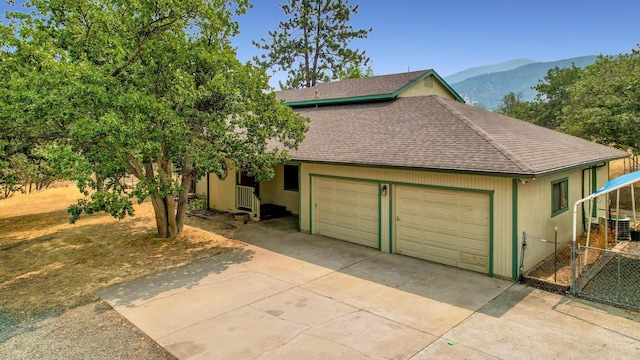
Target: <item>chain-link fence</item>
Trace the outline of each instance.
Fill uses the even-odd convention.
[[[571,243],[562,243],[557,241],[557,234],[551,239],[531,235],[524,232],[522,240],[520,274],[520,281],[530,286],[542,289],[551,292],[565,294],[569,292],[571,284]]]
[[[640,241],[616,241],[614,236],[596,230],[591,232],[588,241],[584,236],[578,239],[577,247],[572,255],[572,242],[558,242],[557,232],[551,240],[523,232],[520,259],[520,282],[550,292],[576,296],[640,311]]]
[[[610,250],[583,246],[579,245],[576,254],[576,272],[577,278],[572,293],[577,296],[597,301],[633,309],[640,310],[640,244],[632,242],[621,242]]]

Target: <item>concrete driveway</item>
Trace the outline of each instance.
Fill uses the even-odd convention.
[[[548,293],[484,275],[397,255],[384,254],[375,250],[323,237],[298,233],[292,219],[279,219],[260,223],[247,224],[238,231],[236,237],[248,244],[244,249],[108,288],[100,294],[111,306],[179,359],[503,359],[524,358],[615,359],[640,358],[640,314]]]

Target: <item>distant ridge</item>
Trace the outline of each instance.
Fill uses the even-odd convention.
[[[516,59],[501,63],[492,65],[488,65],[476,67],[461,71],[449,76],[443,78],[448,84],[452,85],[459,82],[463,81],[469,78],[481,75],[498,72],[506,71],[514,69],[527,64],[534,63],[535,61],[530,59],[521,59]]]
[[[536,95],[536,91],[531,88],[547,75],[548,70],[556,67],[561,68],[565,68],[569,67],[573,64],[578,67],[583,68],[594,63],[598,57],[594,55],[590,55],[549,62],[537,62],[531,63],[506,71],[488,73],[468,78],[458,83],[449,83],[455,91],[469,103],[476,106],[490,110],[493,110],[500,106],[504,96],[510,92],[520,94],[523,101],[532,101]]]

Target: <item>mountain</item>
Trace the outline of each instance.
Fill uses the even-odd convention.
[[[598,57],[593,55],[572,58],[550,62],[536,62],[527,64],[510,70],[491,73],[471,77],[456,83],[450,83],[451,87],[463,97],[467,102],[476,106],[492,110],[498,107],[502,104],[503,97],[510,92],[520,94],[523,101],[532,101],[537,93],[532,87],[534,86],[547,75],[548,70],[556,67],[561,68],[566,68],[572,65],[583,68],[594,63]]]
[[[516,59],[501,63],[471,68],[466,70],[461,71],[452,75],[443,78],[448,84],[453,84],[461,82],[469,78],[481,75],[511,70],[527,64],[533,63],[536,61],[529,59]]]

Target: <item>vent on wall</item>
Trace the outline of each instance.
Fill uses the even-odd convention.
[[[433,78],[431,76],[424,78],[424,87],[428,88],[432,88],[433,86]]]

